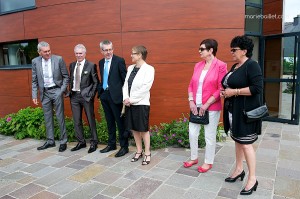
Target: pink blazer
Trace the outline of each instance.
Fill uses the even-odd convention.
[[[216,58],[214,58],[214,59],[211,66],[208,71],[204,79],[203,85],[202,88],[202,103],[205,104],[210,97],[210,96],[214,96],[216,100],[216,102],[210,105],[208,109],[208,110],[213,111],[217,111],[222,109],[222,106],[220,98],[221,82],[222,78],[224,77],[227,72],[227,64],[221,61]],[[202,71],[205,65],[205,61],[201,61],[196,64],[194,68],[194,72],[189,84],[188,89],[188,93],[193,92],[193,97],[195,103],[196,101],[196,95],[199,83],[199,79]]]

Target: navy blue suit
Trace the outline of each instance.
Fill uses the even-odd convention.
[[[104,90],[103,86],[104,64],[105,60],[104,58],[99,61],[99,67],[101,79],[100,83],[98,85],[98,97],[100,98],[102,106],[104,110],[108,128],[109,137],[108,142],[108,146],[112,146],[112,147],[116,146],[116,123],[118,128],[120,145],[122,147],[128,147],[128,133],[125,133],[124,121],[122,117],[120,117],[122,108],[123,97],[122,93],[122,89],[125,79],[127,70],[126,69],[125,61],[123,58],[113,55],[110,67],[108,78],[108,89]]]

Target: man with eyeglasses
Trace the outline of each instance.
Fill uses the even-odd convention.
[[[108,139],[108,145],[103,149],[99,151],[102,153],[106,153],[112,150],[116,150],[116,126],[117,124],[119,134],[120,150],[116,153],[115,157],[120,157],[125,155],[128,151],[128,134],[125,130],[123,118],[120,117],[123,105],[122,104],[123,100],[122,89],[125,79],[127,71],[124,58],[119,57],[113,54],[113,46],[112,42],[108,40],[100,41],[100,48],[102,55],[105,57],[99,61],[99,65],[101,80],[98,86],[98,97],[100,98],[107,122],[109,138]]]

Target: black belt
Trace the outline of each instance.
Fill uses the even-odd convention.
[[[72,91],[73,94],[80,94],[82,92],[78,91]]]
[[[45,92],[46,91],[51,90],[56,88],[60,88],[56,85],[55,86],[49,87],[44,87]]]

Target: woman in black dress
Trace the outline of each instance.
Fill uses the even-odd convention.
[[[254,149],[252,145],[257,139],[259,134],[261,134],[261,120],[255,122],[247,123],[243,112],[244,110],[248,111],[260,106],[261,104],[263,89],[263,79],[261,69],[257,62],[252,60],[251,58],[254,45],[251,39],[246,36],[236,36],[231,42],[231,52],[233,60],[237,62],[225,76],[222,81],[222,84],[224,89],[221,93],[221,97],[225,97],[223,114],[224,127],[226,134],[229,130],[231,138],[235,141],[236,157],[236,165],[232,175],[224,180],[227,182],[234,182],[241,177],[241,181],[245,177],[245,173],[243,169],[243,160],[246,160],[249,172],[248,179],[245,188],[239,193],[242,195],[249,195],[256,190],[258,183],[255,172],[256,168],[256,158]]]
[[[153,67],[147,64],[145,61],[147,57],[147,49],[143,46],[136,46],[132,48],[131,58],[134,64],[129,66],[128,69],[123,88],[123,103],[126,107],[125,114],[125,125],[127,129],[132,131],[135,141],[137,149],[135,155],[131,160],[132,162],[136,162],[143,156],[142,141],[144,141],[145,150],[144,153],[144,158],[141,165],[146,165],[150,163],[151,156],[150,147],[149,121],[150,105],[150,90],[152,86],[154,79],[154,75],[155,71]]]

